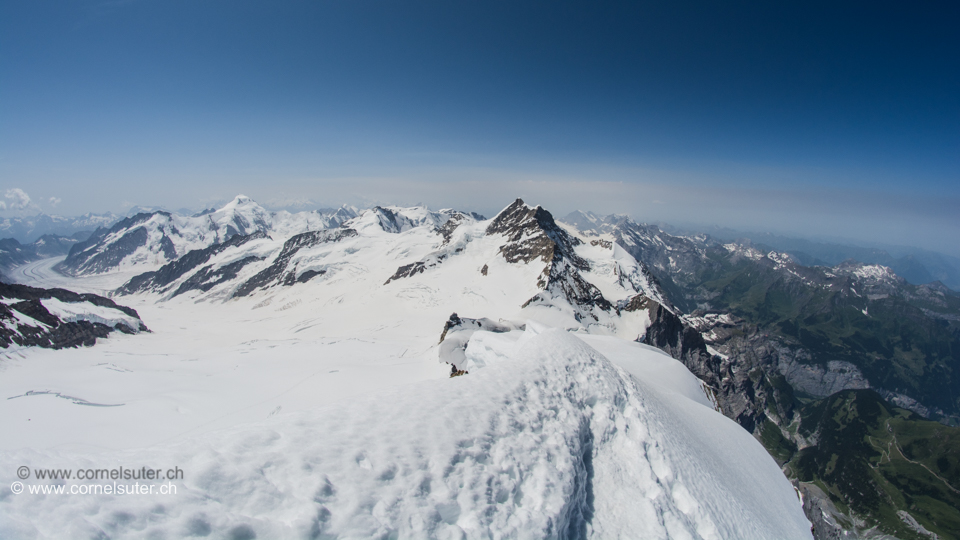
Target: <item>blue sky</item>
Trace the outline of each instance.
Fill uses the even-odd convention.
[[[491,213],[519,196],[562,214],[575,208],[630,213],[640,220],[712,224],[746,229],[913,244],[960,255],[960,29],[960,6],[950,2],[690,2],[342,1],[278,2],[146,0],[5,2],[0,0],[0,190],[22,189],[33,205],[23,209],[12,196],[1,215],[40,211],[68,214],[122,210],[131,204],[198,208],[242,192],[266,203],[308,199],[322,205],[386,203],[451,206]]]

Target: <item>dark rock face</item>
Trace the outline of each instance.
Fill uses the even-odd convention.
[[[655,226],[635,223],[627,219],[623,219],[610,227],[615,241],[636,259],[646,265],[658,281],[672,303],[687,311],[696,308],[695,302],[688,301],[685,295],[685,286],[706,266],[710,264],[707,254],[708,249],[716,246],[709,239],[699,242],[686,238],[668,235]]]
[[[803,495],[803,509],[806,516],[812,525],[812,530],[815,540],[856,540],[859,536],[853,531],[846,531],[837,522],[835,515],[840,514],[828,497],[820,488],[813,484],[799,483],[799,489]]]
[[[427,267],[427,263],[423,261],[416,261],[418,262],[400,266],[397,270],[384,284],[388,284],[392,281],[413,276],[419,273],[423,273]],[[443,261],[440,258],[437,262]]]
[[[556,252],[567,257],[575,268],[582,270],[589,270],[589,263],[575,254],[573,247],[580,244],[579,240],[569,235],[558,226],[549,212],[540,207],[530,208],[520,199],[517,200],[497,215],[486,231],[486,235],[501,234],[506,235],[508,242],[499,250],[507,262],[514,263],[521,262],[528,263],[538,258],[547,263],[552,263]]]
[[[271,265],[258,273],[240,286],[233,295],[238,296],[245,296],[260,288],[265,288],[275,284],[290,285],[307,280],[323,273],[322,271],[305,272],[298,276],[296,267],[290,269],[290,263],[293,257],[300,249],[326,243],[336,242],[358,235],[355,229],[341,228],[307,232],[296,235],[285,242],[284,246]]]
[[[288,273],[282,282],[283,285],[288,286],[298,283],[305,283],[314,277],[326,274],[326,270],[321,270],[317,271],[313,270],[308,270],[297,276],[293,273]]]
[[[633,312],[643,310],[647,310],[656,302],[649,298],[643,294],[638,294],[631,297],[618,306],[619,311],[624,312]]]
[[[575,315],[578,321],[582,321],[584,317],[592,317],[595,321],[597,318],[592,309],[596,308],[606,311],[611,311],[613,306],[602,294],[598,288],[584,279],[573,264],[556,250],[550,263],[541,276],[538,285],[544,289],[544,293],[539,293],[524,303],[523,307],[549,301],[549,296],[554,295],[567,299],[576,310]]]
[[[407,218],[388,209],[377,206],[372,209],[378,219],[380,226],[384,231],[391,233],[399,233],[413,227],[413,223]]]
[[[263,231],[248,235],[235,235],[225,242],[202,249],[190,251],[182,257],[165,265],[158,270],[141,274],[133,278],[116,291],[122,294],[133,294],[139,292],[153,291],[160,292],[182,277],[206,264],[212,257],[231,247],[238,247],[252,240],[267,237]],[[242,267],[259,259],[251,256],[242,260],[218,269],[203,268],[178,287],[173,296],[179,295],[191,290],[201,290],[206,292],[216,285],[234,278]]]
[[[463,325],[463,320],[459,317],[457,313],[452,313],[449,319],[445,321],[443,329],[438,343],[442,343],[445,339],[446,335],[451,329],[459,327]]]
[[[913,286],[885,268],[849,260],[833,267],[803,266],[794,257],[740,240],[726,246],[707,236],[683,237],[671,235],[653,226],[637,224],[629,220],[580,219],[589,225],[601,227],[635,258],[647,265],[676,307],[668,309],[634,297],[619,309],[649,308],[652,324],[642,340],[669,353],[709,386],[721,411],[761,440],[776,460],[793,472],[798,457],[820,444],[815,435],[797,432],[796,426],[808,420],[795,393],[827,402],[840,393],[873,388],[886,399],[920,414],[954,423],[959,408],[955,380],[960,364],[960,296],[936,284]],[[801,482],[805,508],[816,538],[857,538],[857,514],[844,515],[833,506],[830,495]],[[846,498],[882,493],[869,486],[848,485],[842,495]]]
[[[94,305],[118,310],[128,315],[139,319],[137,312],[132,308],[120,305],[108,298],[89,293],[77,293],[64,289],[57,288],[51,289],[45,289],[15,284],[0,284],[0,297],[9,298],[17,298],[27,300],[38,300],[50,298],[55,298],[64,302],[70,303],[89,302]]]
[[[646,300],[647,308],[650,312],[652,324],[648,329],[644,339],[644,343],[660,348],[675,358],[682,360],[698,360],[705,355],[709,356],[706,349],[706,345],[700,333],[693,328],[687,325],[675,314],[652,300]]]
[[[261,258],[251,256],[216,269],[209,266],[204,267],[195,273],[182,283],[172,295],[175,296],[194,290],[203,292],[207,292],[215,286],[236,278],[242,268],[251,263],[261,260]]]
[[[590,270],[589,263],[575,252],[574,248],[582,242],[558,226],[550,213],[540,207],[530,208],[521,199],[517,199],[493,219],[486,231],[487,235],[502,234],[508,240],[500,249],[501,256],[510,263],[529,263],[539,260],[547,264],[538,280],[538,285],[544,292],[536,295],[523,304],[524,307],[541,303],[549,303],[552,296],[559,296],[567,299],[575,309],[575,314],[578,320],[588,317],[597,318],[592,309],[598,308],[607,312],[614,308],[603,296],[599,290],[580,275],[580,271]]]
[[[47,258],[60,256],[68,254],[71,248],[81,240],[77,235],[70,237],[46,234],[42,236],[37,240],[27,246],[33,246],[34,251],[37,259]]]
[[[143,213],[121,220],[109,229],[98,229],[88,239],[73,246],[64,261],[58,266],[58,270],[71,275],[102,273],[115,267],[126,257],[147,244],[148,231],[141,225],[157,215],[171,217],[168,212],[155,212],[151,213]],[[168,238],[161,245],[162,252],[170,258],[175,258],[176,254],[172,244]],[[103,242],[109,235],[126,231],[118,240],[104,246]]]
[[[410,277],[424,272],[441,264],[451,256],[461,252],[463,248],[449,245],[452,240],[454,231],[466,222],[483,217],[475,213],[467,214],[460,212],[452,211],[444,224],[435,230],[444,238],[439,250],[428,255],[421,260],[414,263],[400,266],[394,274],[386,280],[385,285],[396,280]]]
[[[180,216],[161,211],[144,212],[118,222],[108,229],[100,228],[73,249],[58,269],[69,275],[84,275],[101,273],[116,269],[117,265],[135,252],[139,255],[149,254],[151,261],[157,264],[175,261],[184,254],[185,245],[206,247],[225,242],[238,235],[252,235],[258,232],[269,233],[273,225],[272,215],[247,197],[239,196],[219,210],[208,210],[190,217]],[[349,208],[315,210],[302,216],[313,229],[337,227],[356,216],[356,212]],[[406,219],[380,208],[377,213],[386,228],[406,226],[401,221]]]
[[[676,307],[696,318],[698,313],[727,314],[740,320],[730,328],[700,328],[714,336],[707,340],[711,346],[741,364],[748,361],[735,355],[769,351],[760,363],[770,378],[785,376],[791,386],[816,398],[844,389],[870,387],[885,395],[895,395],[899,402],[918,413],[954,422],[960,417],[960,400],[957,388],[960,359],[960,295],[936,284],[912,286],[887,268],[848,260],[834,267],[803,266],[793,257],[744,240],[724,245],[706,235],[687,237],[670,235],[657,227],[621,220],[609,230],[620,245],[650,269]]]
[[[0,304],[0,319],[3,323],[0,327],[0,347],[7,348],[13,344],[21,346],[36,346],[56,349],[94,345],[97,338],[105,338],[114,330],[130,334],[139,331],[148,331],[134,309],[116,304],[112,300],[93,294],[80,294],[62,289],[45,289],[0,283],[0,298],[20,301]],[[130,328],[123,324],[112,327],[105,324],[85,320],[63,321],[46,309],[40,300],[54,298],[66,303],[88,303],[101,307],[114,309],[137,319],[139,328]],[[23,321],[17,313],[34,319],[38,324],[33,325]]]
[[[645,304],[650,313],[651,324],[641,342],[657,347],[683,363],[689,370],[711,388],[715,399],[722,413],[737,422],[749,432],[756,433],[766,417],[765,412],[770,409],[785,419],[792,419],[793,407],[793,395],[788,385],[781,384],[783,379],[769,373],[769,355],[762,352],[749,359],[742,356],[723,358],[708,352],[706,343],[699,331],[687,324],[678,316],[655,301],[645,299]]]
[[[466,219],[466,215],[459,213],[452,214],[444,225],[439,228],[438,232],[444,239],[443,244],[445,245],[450,243],[454,232]]]

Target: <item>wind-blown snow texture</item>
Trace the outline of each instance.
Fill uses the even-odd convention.
[[[375,208],[325,233],[264,234],[195,255],[192,262],[139,279],[123,300],[137,309],[153,333],[112,337],[91,350],[25,351],[0,359],[0,429],[0,471],[9,476],[22,464],[31,468],[178,467],[185,472],[176,496],[15,495],[0,489],[0,537],[151,538],[199,536],[244,538],[811,538],[796,492],[760,444],[736,424],[714,411],[695,376],[666,354],[633,341],[650,322],[646,311],[620,311],[633,299],[658,294],[642,267],[615,245],[577,239],[558,226],[537,229],[528,219],[550,226],[547,212],[517,202],[512,211],[526,217],[504,231],[489,231],[493,221],[451,211],[431,212],[422,208]],[[33,265],[16,275],[40,283],[97,291],[133,283],[129,270],[69,279],[50,271],[53,262]],[[446,335],[471,373],[450,379],[440,334],[454,311],[477,324],[459,326]],[[198,274],[209,276],[242,260],[250,260],[231,277],[205,288],[179,290]],[[550,288],[553,279],[590,285],[593,298],[567,299],[564,287]],[[540,250],[525,262],[508,259],[533,246]]]
[[[100,530],[116,536],[145,537],[164,532],[169,538],[204,530],[253,530],[260,537],[346,537],[531,538],[802,538],[810,535],[796,495],[773,461],[747,433],[703,404],[649,381],[639,380],[569,333],[554,329],[538,334],[532,329],[518,337],[479,332],[467,351],[485,358],[485,368],[468,377],[419,383],[374,396],[345,401],[299,414],[203,436],[182,444],[122,454],[66,458],[80,468],[99,461],[173,463],[191,472],[178,495],[159,500],[128,497],[9,497],[1,504],[8,517],[17,516],[6,533],[92,537]],[[59,452],[18,451],[3,456],[4,466],[48,464]],[[626,363],[661,353],[619,346]]]

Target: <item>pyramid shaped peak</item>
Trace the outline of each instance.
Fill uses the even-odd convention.
[[[509,205],[502,210],[501,213],[507,212],[513,210],[520,208],[525,208],[532,209],[532,207],[526,203],[519,197]]]
[[[541,229],[552,230],[558,228],[551,214],[540,206],[532,207],[519,198],[518,198],[494,217],[486,232],[487,234],[504,233],[518,230],[525,227],[532,227]]]
[[[258,205],[255,200],[243,194],[238,194],[228,203],[224,205],[223,209],[240,206],[253,205]]]

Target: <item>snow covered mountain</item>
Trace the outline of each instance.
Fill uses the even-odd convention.
[[[64,277],[38,262],[20,276],[48,285],[117,289],[153,331],[106,341],[95,350],[25,351],[28,360],[6,370],[0,388],[0,428],[13,436],[0,440],[0,469],[85,469],[124,464],[182,468],[175,496],[118,497],[105,494],[71,497],[29,492],[0,499],[0,537],[97,536],[128,538],[207,536],[234,538],[811,538],[796,490],[752,435],[718,413],[703,383],[672,357],[634,340],[647,334],[653,313],[671,310],[650,271],[614,242],[581,234],[556,222],[548,211],[517,200],[491,219],[450,210],[377,206],[331,227],[282,233],[274,222],[218,237],[132,278],[123,265],[102,266],[104,273]],[[174,235],[160,219],[148,251]],[[78,407],[62,395],[112,407]],[[30,477],[23,484],[53,485]]]
[[[285,211],[270,213],[250,198],[240,195],[222,208],[190,216],[182,216],[161,211],[137,214],[119,221],[109,229],[99,229],[85,241],[76,245],[59,268],[62,272],[77,276],[106,273],[111,271],[150,270],[177,259],[188,252],[224,242],[236,235],[249,235],[257,232],[274,233],[283,236],[305,231],[335,226],[356,215],[351,209],[344,207],[331,213],[305,212],[294,214]]]
[[[519,199],[490,220],[450,210],[434,212],[421,208],[374,207],[337,228],[301,233],[284,240],[261,233],[234,236],[231,240],[189,253],[155,271],[135,276],[117,291],[124,294],[154,292],[169,298],[191,292],[195,299],[228,299],[305,283],[344,282],[351,289],[409,287],[443,280],[451,284],[438,294],[452,298],[522,285],[525,291],[508,314],[498,307],[497,317],[532,317],[563,328],[583,328],[634,337],[642,336],[648,316],[639,299],[648,298],[664,303],[662,293],[646,269],[616,244],[598,241],[589,242],[560,227],[545,209],[529,206]]]

